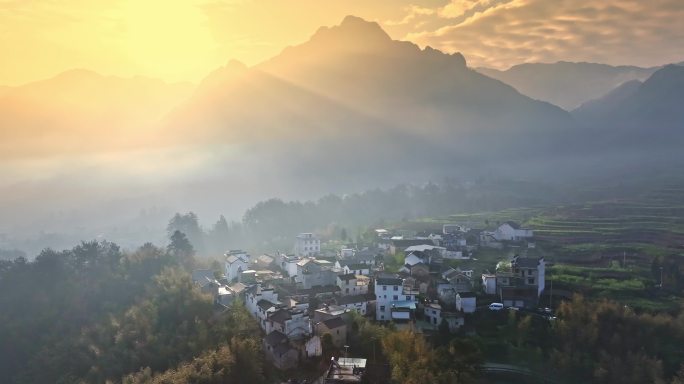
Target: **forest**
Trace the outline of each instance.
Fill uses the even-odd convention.
[[[5,308],[0,313],[0,375],[9,383],[88,383],[121,382],[132,383],[153,382],[152,373],[174,378],[173,382],[264,382],[258,327],[243,307],[238,305],[224,312],[215,312],[212,298],[201,293],[194,285],[187,270],[194,263],[192,246],[183,235],[177,235],[166,249],[146,244],[131,252],[124,252],[115,244],[107,242],[85,242],[69,250],[57,251],[46,249],[31,262],[23,258],[0,262],[0,307]],[[207,373],[206,366],[217,368]]]

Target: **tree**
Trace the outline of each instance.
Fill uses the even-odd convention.
[[[193,258],[195,251],[192,245],[184,233],[177,230],[171,235],[169,244],[167,247],[167,252],[180,264],[188,266],[192,266],[193,262]]]
[[[204,245],[204,233],[200,227],[197,215],[192,212],[183,215],[176,213],[167,225],[167,236],[172,237],[175,232],[179,231],[187,236],[188,240],[194,245],[196,251],[201,253],[205,252]]]
[[[431,382],[435,382],[436,377],[435,370],[434,352],[429,347],[422,336],[410,331],[391,332],[382,340],[382,344],[384,352],[388,358],[392,372],[392,378],[396,383],[413,384]]]

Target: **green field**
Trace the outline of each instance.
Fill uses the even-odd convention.
[[[493,212],[466,213],[402,222],[400,228],[419,231],[440,229],[442,224],[455,223],[475,228],[493,229],[500,223],[511,220],[518,222],[534,230],[537,248],[533,250],[509,247],[502,250],[482,249],[475,253],[476,260],[451,263],[455,265],[466,265],[474,267],[477,273],[493,269],[497,261],[509,257],[518,252],[544,256],[553,265],[546,279],[553,280],[559,290],[583,293],[589,297],[614,299],[636,308],[647,310],[677,310],[682,304],[682,292],[658,288],[659,276],[652,271],[654,258],[667,256],[674,257],[680,269],[684,271],[684,186],[670,186],[639,194],[635,196],[550,207],[530,207],[509,209]]]

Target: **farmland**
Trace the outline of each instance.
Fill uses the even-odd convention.
[[[593,298],[610,298],[644,310],[677,310],[681,304],[680,277],[684,268],[684,185],[662,187],[630,196],[564,205],[513,208],[499,211],[457,214],[402,223],[401,227],[419,230],[435,229],[446,223],[458,223],[472,228],[493,229],[500,223],[511,220],[516,221],[534,230],[537,248],[533,250],[524,250],[507,247],[502,250],[483,249],[475,254],[476,260],[470,263],[483,270],[496,259],[505,258],[516,252],[526,252],[544,256],[551,265],[547,279],[552,280],[558,292],[577,292]],[[661,289],[660,263],[666,257],[669,261],[664,283]]]

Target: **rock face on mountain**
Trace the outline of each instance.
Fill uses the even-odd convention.
[[[659,67],[645,68],[630,66],[611,66],[606,64],[565,62],[561,61],[556,63],[532,63],[516,65],[504,71],[486,68],[477,68],[478,71],[488,76],[502,81],[512,86],[522,93],[535,99],[546,101],[565,109],[572,110],[578,107],[583,103],[601,96],[623,83],[633,80],[644,80],[656,71]]]
[[[335,153],[321,153],[310,148],[324,145],[342,145],[353,150],[356,156],[371,161],[375,156],[394,160],[424,157],[423,166],[432,167],[428,157],[448,163],[457,158],[482,158],[503,152],[522,157],[531,147],[535,148],[572,130],[573,121],[570,115],[558,107],[526,97],[511,87],[468,68],[461,53],[448,54],[429,48],[421,49],[412,43],[393,40],[375,23],[349,16],[338,26],[320,28],[306,43],[287,48],[280,54],[254,67],[232,71],[230,76],[208,78],[204,83],[212,84],[211,91],[198,90],[190,100],[167,118],[168,134],[183,136],[192,126],[192,137],[204,142],[259,143],[265,149],[269,144],[302,155],[307,153],[312,157],[334,157]]]

